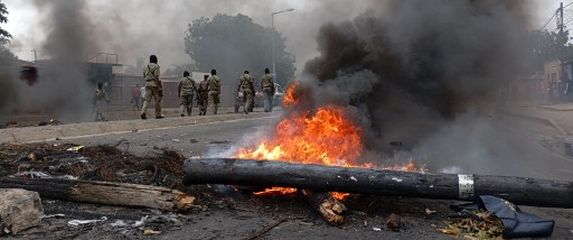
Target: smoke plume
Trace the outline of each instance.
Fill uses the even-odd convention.
[[[531,174],[521,169],[500,169],[495,163],[502,159],[506,161],[521,160],[533,156],[530,151],[520,151],[515,143],[517,138],[499,131],[500,125],[495,113],[498,105],[504,96],[504,88],[521,73],[526,63],[526,48],[522,38],[527,26],[528,7],[523,1],[434,0],[430,1],[396,0],[378,4],[372,10],[350,21],[326,24],[321,28],[317,39],[320,56],[306,63],[306,84],[312,88],[316,103],[346,105],[357,113],[355,118],[369,129],[367,136],[369,148],[386,153],[386,158],[393,155],[389,142],[399,142],[409,150],[406,155],[428,160],[428,164],[435,169],[456,165],[467,171],[507,174]]]
[[[16,73],[7,81],[19,94],[8,102],[6,110],[22,112],[40,112],[52,114],[60,120],[69,121],[79,121],[89,119],[91,111],[91,100],[93,92],[93,84],[88,83],[86,63],[90,54],[98,50],[98,42],[105,36],[105,32],[94,25],[85,10],[86,1],[79,1],[55,0],[51,1],[32,1],[37,7],[43,10],[42,20],[43,28],[46,36],[41,47],[38,51],[42,53],[47,60],[41,60],[37,62],[39,82],[31,87],[16,79]]]

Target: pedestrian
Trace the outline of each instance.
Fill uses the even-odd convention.
[[[208,103],[208,81],[209,75],[204,75],[204,79],[200,83],[198,87],[197,106],[198,104],[199,110],[200,110],[199,115],[206,115]]]
[[[273,99],[275,92],[275,87],[273,77],[273,75],[271,75],[270,71],[267,67],[265,70],[265,74],[261,77],[261,88],[263,95],[264,107],[264,111],[267,112],[271,112],[273,107]]]
[[[109,99],[107,94],[104,89],[103,84],[102,82],[98,82],[97,85],[95,92],[93,101],[94,109],[96,114],[95,119],[96,123],[98,121],[104,121],[106,120],[103,114],[104,101],[110,102],[110,99]]]
[[[160,119],[164,118],[161,112],[161,101],[163,93],[162,85],[160,79],[160,67],[158,64],[158,58],[154,55],[150,55],[150,62],[144,69],[145,89],[145,93],[144,102],[141,113],[141,119],[147,119],[147,111],[150,104],[153,103],[155,104],[155,118]]]
[[[241,77],[240,75],[238,87],[237,93],[238,91],[238,95],[242,95],[242,99],[244,106],[244,114],[248,114],[252,106],[253,102],[253,96],[255,92],[254,85],[254,78],[250,75],[248,70],[247,69]]]
[[[211,70],[211,75],[208,79],[208,89],[209,105],[213,114],[216,115],[218,110],[218,106],[220,102],[221,88],[221,80],[217,75],[216,69],[212,69],[214,70]]]
[[[141,89],[139,84],[135,84],[137,85],[132,89],[132,98],[131,102],[134,109],[135,111],[140,110],[141,98],[142,94]]]
[[[140,89],[141,94],[141,98],[139,108],[141,109],[143,105],[143,102],[145,101],[143,101],[146,94],[145,87],[146,86],[141,86]]]
[[[183,76],[178,86],[178,95],[180,99],[180,109],[181,117],[184,117],[186,113],[188,117],[192,115],[193,101],[194,97],[197,92],[197,87],[195,81],[190,77],[190,73],[188,71],[184,71]]]
[[[244,105],[243,100],[243,93],[239,91],[235,96],[234,107],[234,113],[239,113],[239,108],[240,110],[241,105]]]

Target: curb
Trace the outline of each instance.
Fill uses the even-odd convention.
[[[185,118],[169,118],[157,120],[156,119],[140,120],[131,120],[102,122],[82,123],[68,124],[56,126],[29,127],[5,129],[0,129],[0,144],[15,143],[25,143],[47,141],[102,135],[111,134],[116,134],[169,128],[173,128],[231,121],[270,118],[273,114],[265,113],[252,113],[248,115],[238,114],[215,115],[209,116],[197,116]]]
[[[560,112],[566,112],[573,111],[573,108],[559,108],[547,106],[536,106],[535,108],[541,109],[542,110],[546,110]]]

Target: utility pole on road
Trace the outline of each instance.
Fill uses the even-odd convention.
[[[560,37],[564,32],[564,6],[562,1],[560,4],[560,8],[558,10],[558,15],[559,17],[558,22],[558,26]]]
[[[273,77],[277,78],[276,77],[276,59],[275,38],[276,37],[275,34],[276,30],[275,29],[274,19],[275,15],[293,11],[295,10],[291,8],[289,9],[288,9],[271,13],[271,22],[272,34],[271,38],[272,56],[272,71]]]

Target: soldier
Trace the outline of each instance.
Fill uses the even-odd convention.
[[[213,114],[216,115],[218,110],[218,106],[220,102],[221,88],[221,79],[218,77],[215,69],[211,70],[211,76],[207,79],[208,89],[209,105],[211,108]]]
[[[180,99],[180,109],[181,117],[184,117],[186,113],[188,117],[192,115],[192,110],[194,97],[197,92],[197,88],[194,80],[190,77],[190,73],[188,71],[184,71],[183,76],[178,86],[178,95]]]
[[[206,115],[207,108],[208,104],[208,81],[209,75],[204,75],[204,77],[203,81],[199,84],[198,91],[197,103],[200,110],[199,115]]]
[[[242,92],[244,107],[244,114],[248,114],[252,106],[253,102],[253,96],[255,92],[254,85],[254,79],[249,73],[249,71],[244,71],[244,73],[240,78],[237,92],[240,96]]]
[[[103,88],[103,84],[102,82],[98,82],[94,97],[94,106],[96,114],[95,121],[105,121],[105,119],[103,115],[103,102],[104,100],[110,103],[110,99],[109,99],[107,94]]]
[[[161,100],[163,91],[161,82],[159,78],[160,76],[160,66],[156,63],[158,63],[158,58],[154,55],[150,55],[150,63],[144,68],[145,90],[144,103],[142,109],[141,115],[141,119],[147,119],[146,113],[148,108],[152,101],[155,105],[155,115],[156,119],[160,119],[164,118],[161,113]]]
[[[266,112],[270,112],[272,111],[273,103],[273,99],[275,91],[274,80],[273,82],[273,77],[270,73],[270,71],[267,67],[265,70],[265,74],[261,77],[261,89],[263,93],[264,97],[264,111]]]

